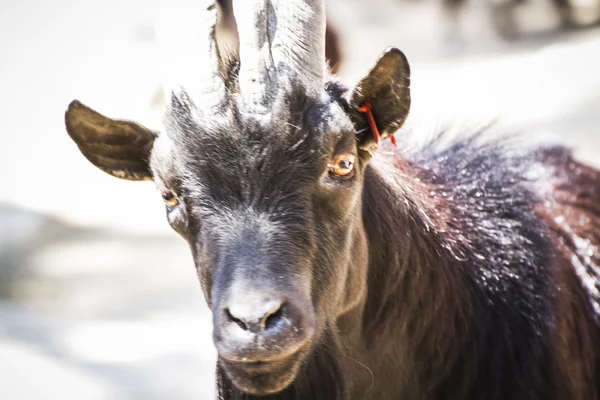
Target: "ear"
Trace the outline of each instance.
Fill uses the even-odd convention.
[[[374,120],[383,140],[393,135],[403,124],[407,118],[411,103],[410,92],[410,71],[408,62],[404,54],[398,48],[388,48],[379,59],[373,69],[359,82],[350,95],[349,104],[355,110],[359,110],[360,106],[370,105]],[[357,126],[362,132],[359,136],[359,147],[372,152],[376,146],[375,134],[369,126],[366,112],[357,112],[353,117]]]
[[[65,114],[65,121],[67,132],[77,145],[82,153],[90,162],[103,171],[118,178],[133,180],[147,180],[152,178],[149,163],[150,156],[156,133],[134,122],[115,120],[106,117],[87,107],[75,99],[69,106]]]

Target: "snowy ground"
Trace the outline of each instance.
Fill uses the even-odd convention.
[[[159,59],[154,39],[154,21],[164,5],[157,0],[58,1],[4,0],[0,3],[0,138],[0,331],[0,398],[12,400],[49,399],[211,399],[213,391],[214,351],[211,340],[211,319],[198,286],[187,247],[166,225],[162,204],[152,184],[119,181],[100,172],[84,160],[65,133],[62,120],[65,107],[75,97],[110,116],[134,119],[153,127],[160,118],[154,100],[159,87]],[[600,29],[560,34],[552,33],[557,17],[538,0],[528,9],[519,10],[518,20],[528,21],[528,33],[514,44],[500,41],[490,28],[488,10],[476,0],[463,16],[462,41],[448,39],[449,28],[433,1],[411,2],[395,0],[329,0],[330,17],[342,36],[346,61],[340,74],[351,84],[369,68],[386,45],[402,47],[412,64],[413,109],[408,124],[426,131],[447,121],[482,121],[498,116],[503,125],[533,135],[554,136],[574,146],[580,158],[600,166],[600,39]]]

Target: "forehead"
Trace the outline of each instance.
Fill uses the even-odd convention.
[[[154,172],[164,181],[177,180],[183,186],[191,187],[204,194],[211,192],[211,196],[227,198],[250,196],[270,196],[282,191],[288,192],[292,189],[302,187],[302,182],[318,177],[325,167],[331,153],[338,146],[349,148],[354,144],[354,128],[339,100],[324,91],[322,96],[316,99],[296,94],[280,96],[274,103],[271,114],[265,115],[246,114],[240,105],[233,100],[225,111],[216,115],[206,115],[194,109],[185,98],[174,97],[165,119],[165,129],[157,141],[153,152],[152,165]]]

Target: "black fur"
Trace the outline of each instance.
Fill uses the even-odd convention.
[[[533,207],[543,199],[534,190],[539,179],[549,179],[549,175],[540,164],[535,151],[527,152],[500,141],[481,143],[481,133],[458,141],[442,151],[435,151],[436,143],[430,143],[428,148],[410,159],[417,175],[428,188],[430,197],[441,197],[440,202],[447,208],[443,211],[451,216],[441,235],[442,245],[449,257],[448,266],[462,269],[467,276],[463,290],[470,292],[472,299],[472,331],[454,370],[436,391],[436,398],[495,399],[556,399],[552,346],[550,339],[554,323],[554,316],[551,309],[557,286],[552,277],[552,267],[555,254],[546,224],[536,214]]]

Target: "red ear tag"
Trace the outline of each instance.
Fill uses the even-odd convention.
[[[372,111],[372,104],[366,100],[358,109],[361,112],[365,113],[371,130],[374,136],[375,142],[379,145],[381,141],[381,136],[378,128],[375,121]],[[394,146],[397,146],[397,142],[395,136],[391,134],[390,139]]]

